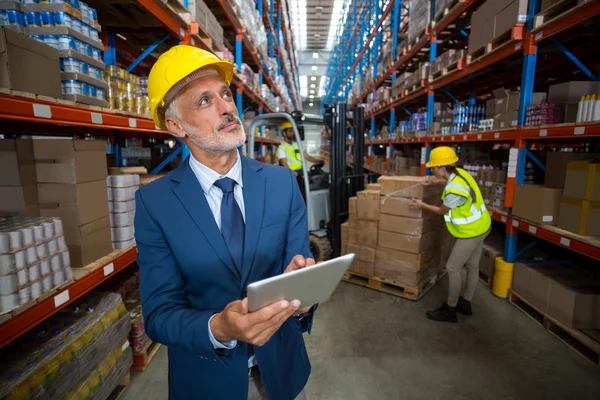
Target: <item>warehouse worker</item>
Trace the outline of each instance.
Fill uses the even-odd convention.
[[[243,145],[246,138],[229,85],[233,74],[232,64],[196,47],[181,45],[172,48],[158,58],[150,73],[148,85],[152,117],[156,124],[184,142],[192,153],[176,170],[137,191],[135,224],[140,272],[140,287],[146,331],[151,339],[169,347],[169,399],[174,400],[201,399],[304,399],[304,389],[310,373],[310,365],[301,333],[310,330],[315,307],[299,308],[300,302],[293,299],[283,300],[249,313],[246,292],[248,284],[315,264],[310,252],[306,209],[294,176],[288,169],[263,164],[241,155],[237,148]]]
[[[427,317],[432,320],[447,322],[458,322],[456,311],[466,315],[472,315],[471,302],[475,292],[479,277],[479,260],[481,256],[484,239],[489,235],[491,224],[491,217],[485,206],[479,187],[470,174],[464,170],[455,166],[458,158],[454,150],[450,147],[442,146],[431,150],[430,160],[426,165],[437,179],[447,181],[442,196],[443,205],[439,206],[430,205],[414,199],[412,206],[415,210],[420,209],[444,216],[447,228],[456,241],[446,266],[449,279],[449,289],[448,300],[438,309],[427,312]],[[462,286],[461,271],[466,266],[466,286]]]
[[[302,177],[302,159],[299,147],[295,140],[295,135],[292,123],[287,121],[280,125],[280,130],[284,139],[284,140],[279,146],[276,154],[281,166],[291,169],[297,177]],[[310,156],[305,150],[304,156],[307,161],[315,163],[321,159]]]

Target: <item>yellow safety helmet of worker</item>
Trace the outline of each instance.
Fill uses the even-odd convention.
[[[172,100],[177,92],[194,79],[203,75],[194,73],[204,68],[209,67],[217,71],[226,84],[230,85],[233,75],[233,66],[230,62],[221,60],[212,53],[192,46],[184,45],[176,45],[161,55],[151,69],[148,80],[148,93],[150,100],[150,115],[158,127],[165,129],[164,120],[164,112],[168,102]]]
[[[293,129],[293,126],[291,122],[287,121],[284,121],[280,126],[280,130],[282,131],[286,129]]]
[[[448,166],[456,163],[459,159],[456,153],[453,148],[446,146],[442,146],[434,148],[431,152],[429,160],[426,164],[427,168],[435,167]]]

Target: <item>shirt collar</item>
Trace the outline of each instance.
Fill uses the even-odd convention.
[[[448,182],[450,182],[457,176],[456,173],[452,173],[449,177]]]
[[[193,157],[193,156],[190,152],[190,166],[200,184],[205,195],[207,194],[216,181],[225,177],[228,177],[232,179],[243,188],[242,173],[241,158],[239,152],[236,150],[236,161],[233,167],[228,171],[226,175],[221,175],[203,164]]]

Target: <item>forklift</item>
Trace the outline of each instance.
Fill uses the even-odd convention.
[[[254,133],[258,127],[274,126],[278,127],[284,122],[290,122],[293,127],[295,139],[300,152],[302,163],[302,179],[299,183],[304,186],[302,192],[306,203],[310,241],[310,250],[316,262],[339,256],[341,251],[341,224],[348,218],[348,198],[364,188],[364,177],[362,151],[364,144],[364,110],[359,106],[347,115],[345,103],[330,107],[326,105],[324,116],[303,113],[299,111],[288,113],[281,112],[258,115],[251,121],[248,131],[248,158],[256,158]],[[351,123],[355,132],[354,167],[347,167],[346,137],[348,133],[347,122]],[[305,157],[305,151],[322,154],[321,161],[309,166]]]

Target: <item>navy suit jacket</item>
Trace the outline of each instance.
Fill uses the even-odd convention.
[[[296,254],[310,257],[306,208],[295,177],[289,169],[260,163],[242,156],[243,187],[245,207],[245,236],[243,276],[237,270],[211,212],[202,189],[187,160],[176,170],[136,192],[135,236],[138,248],[137,260],[140,267],[140,286],[146,330],[152,340],[169,346],[169,395],[171,400],[202,399],[247,400],[249,344],[239,342],[234,350],[215,350],[209,338],[208,323],[212,315],[223,310],[230,302],[244,298],[249,283],[281,274]],[[306,385],[311,370],[302,334],[311,328],[312,316],[303,325],[293,318],[288,319],[264,346],[253,348],[267,393],[272,400],[293,400]]]

